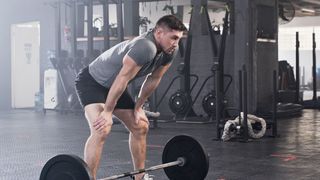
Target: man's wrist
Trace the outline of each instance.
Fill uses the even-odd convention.
[[[144,100],[142,98],[138,97],[136,101],[136,106],[135,104],[136,108],[142,108],[144,104]]]
[[[135,105],[134,110],[136,111],[142,109],[143,106],[138,105],[140,106]]]
[[[113,108],[109,106],[105,105],[104,108],[104,112],[108,113],[112,113],[113,112]]]

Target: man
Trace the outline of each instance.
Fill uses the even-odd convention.
[[[143,104],[159,84],[162,77],[170,66],[177,52],[178,47],[178,43],[186,29],[182,22],[173,15],[168,15],[159,19],[154,29],[146,33],[131,40],[125,41],[116,45],[103,53],[79,73],[76,82],[76,88],[79,99],[84,109],[86,118],[90,128],[90,135],[86,143],[84,151],[84,159],[89,167],[94,179],[96,179],[96,175],[105,141],[111,129],[113,123],[112,118],[112,114],[119,118],[130,132],[129,137],[129,147],[135,169],[141,169],[145,167],[146,151],[146,136],[148,131],[149,123],[147,118],[142,108]],[[134,79],[142,76],[147,76],[140,90],[138,98],[135,103],[126,90],[128,84]],[[148,179],[147,174],[139,174],[135,176],[136,180]]]

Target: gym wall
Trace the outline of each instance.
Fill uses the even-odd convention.
[[[0,109],[11,109],[11,53],[10,30],[11,24],[23,23],[33,21],[40,21],[40,59],[41,63],[40,67],[41,71],[47,66],[47,52],[54,48],[54,23],[53,19],[54,17],[53,8],[45,4],[45,2],[49,2],[51,1],[33,0],[24,1],[16,0],[7,1],[0,6],[0,13],[1,11],[0,20],[1,25],[0,32],[0,50],[1,48],[0,58]],[[43,73],[39,76],[41,77],[40,82],[43,82]],[[40,86],[43,88],[43,85]]]

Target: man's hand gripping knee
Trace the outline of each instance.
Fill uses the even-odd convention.
[[[113,122],[112,117],[112,113],[106,112],[107,111],[102,111],[98,117],[94,122],[93,124],[93,128],[97,131],[101,133],[103,133],[106,127],[111,126],[112,126]]]
[[[149,121],[144,111],[140,106],[139,108],[135,108],[134,112],[135,120],[135,124],[139,124],[139,122],[140,120],[145,121],[149,126]]]

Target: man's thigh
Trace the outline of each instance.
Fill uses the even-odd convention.
[[[94,126],[92,126],[94,121],[98,118],[100,114],[104,109],[104,103],[95,103],[87,105],[84,108],[86,118],[89,124],[90,128],[90,129]],[[112,123],[111,121],[110,123]]]

